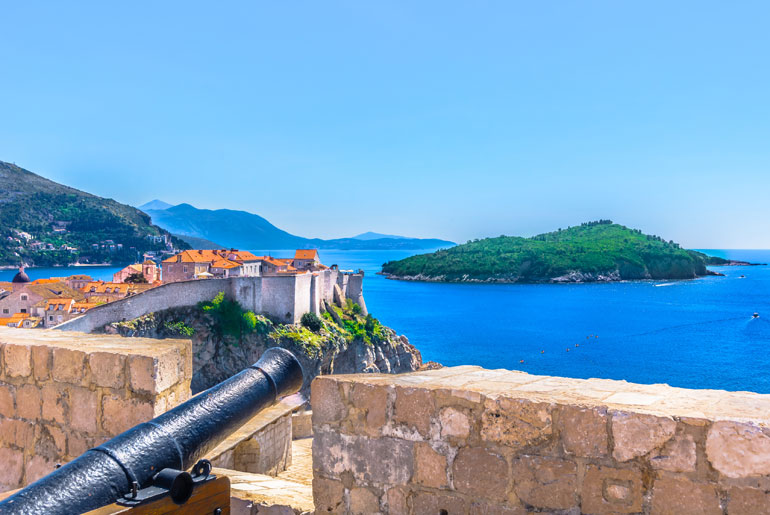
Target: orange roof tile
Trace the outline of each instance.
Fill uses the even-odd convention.
[[[315,249],[297,249],[295,253],[294,259],[307,260],[311,260],[318,259],[318,251]]]

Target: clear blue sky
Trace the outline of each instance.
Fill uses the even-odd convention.
[[[604,217],[696,247],[770,248],[770,31],[768,2],[442,2],[360,2],[16,2],[3,4],[0,52],[0,158],[80,189],[136,205],[155,198],[207,208],[226,207],[254,211],[294,234],[324,237],[349,236],[366,230],[456,240],[503,234],[529,235]]]

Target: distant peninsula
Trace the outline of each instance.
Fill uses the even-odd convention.
[[[503,236],[472,241],[450,248],[385,263],[381,273],[392,279],[445,282],[516,283],[571,283],[653,279],[657,280],[690,279],[708,275],[721,275],[707,269],[709,265],[749,265],[681,248],[679,244],[614,223],[610,220],[600,220],[527,238]]]
[[[332,239],[307,238],[291,234],[277,227],[261,216],[246,211],[223,209],[214,210],[202,209],[185,203],[174,206],[157,199],[138,207],[149,215],[154,223],[197,248],[213,248],[220,246],[254,250],[265,250],[307,248],[349,250],[431,250],[455,245],[454,242],[438,239],[409,238],[400,236],[368,232],[353,237]]]

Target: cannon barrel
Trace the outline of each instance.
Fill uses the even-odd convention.
[[[0,503],[0,514],[66,514],[81,513],[113,503],[137,486],[141,488],[149,485],[156,474],[166,468],[185,470],[261,410],[273,404],[279,397],[297,392],[303,381],[301,365],[290,352],[280,348],[269,348],[254,365],[150,421],[137,425],[103,444],[90,450]]]

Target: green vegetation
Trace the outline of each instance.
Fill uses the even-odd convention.
[[[167,331],[170,336],[176,336],[185,337],[189,338],[193,336],[195,332],[194,328],[190,327],[182,321],[173,322],[169,321],[165,321],[163,324],[163,328]]]
[[[311,331],[318,332],[322,327],[322,321],[315,313],[309,312],[304,314],[301,318],[301,322],[302,326],[306,327]]]
[[[164,235],[177,248],[190,248],[186,243],[173,237],[166,231],[152,224],[148,215],[132,207],[61,185],[11,164],[0,161],[0,236],[0,265],[17,265],[22,262],[37,266],[65,265],[76,261],[93,263],[110,262],[114,263],[133,262],[144,252],[166,250]]]
[[[719,258],[712,258],[701,253],[683,249],[676,243],[613,223],[609,220],[601,220],[528,238],[503,236],[473,241],[448,249],[389,262],[383,265],[382,271],[397,278],[414,278],[426,280],[467,281],[543,282],[574,272],[587,275],[614,274],[621,279],[686,279],[709,274],[705,265],[719,264]]]
[[[202,302],[198,304],[198,308],[212,317],[214,321],[213,331],[220,337],[229,336],[239,339],[244,335],[259,330],[261,324],[257,315],[250,311],[244,311],[240,304],[236,301],[225,299],[224,292],[220,292],[212,301]]]

